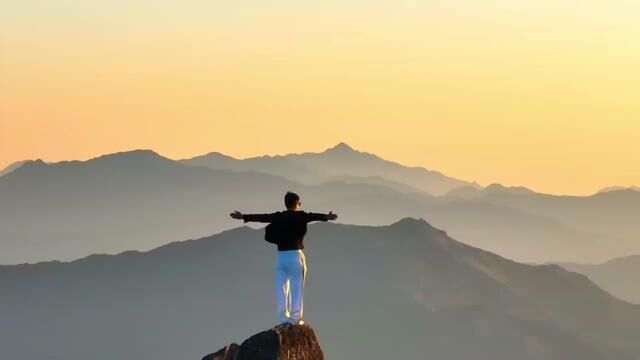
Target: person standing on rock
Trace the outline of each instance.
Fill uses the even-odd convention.
[[[337,219],[337,215],[332,212],[325,214],[304,212],[301,207],[300,197],[295,193],[287,192],[284,198],[286,211],[264,214],[243,214],[237,210],[229,215],[234,219],[242,220],[246,222],[255,222],[268,223],[265,237],[267,241],[277,244],[278,250],[276,272],[277,311],[280,323],[285,324],[304,324],[303,317],[303,298],[305,281],[307,272],[303,241],[307,231],[307,223],[317,221],[332,221]]]

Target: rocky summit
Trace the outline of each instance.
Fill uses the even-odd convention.
[[[247,339],[240,345],[233,343],[228,345],[216,352],[206,356],[201,360],[324,360],[324,356],[314,332],[313,328],[307,325],[280,325],[272,329],[257,334]]]

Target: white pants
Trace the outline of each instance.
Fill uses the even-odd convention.
[[[294,324],[296,324],[303,319],[303,302],[304,286],[307,273],[305,256],[302,250],[292,250],[290,251],[278,251],[276,273],[276,294],[278,315],[280,323],[288,322]]]

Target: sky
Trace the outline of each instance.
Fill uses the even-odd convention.
[[[529,187],[538,191],[557,194],[590,194],[605,186],[640,184],[640,2],[629,0],[524,0],[266,1],[251,0],[223,1],[166,0],[144,1],[5,0],[0,3],[0,168],[18,160],[40,158],[45,160],[86,159],[106,153],[147,147],[171,158],[185,158],[216,150],[237,157],[323,150],[340,142],[407,165],[422,166],[485,185],[495,182]]]

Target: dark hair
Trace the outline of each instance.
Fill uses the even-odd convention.
[[[300,199],[300,197],[296,194],[292,192],[287,192],[284,198],[285,205],[287,209],[291,209],[295,207]]]

